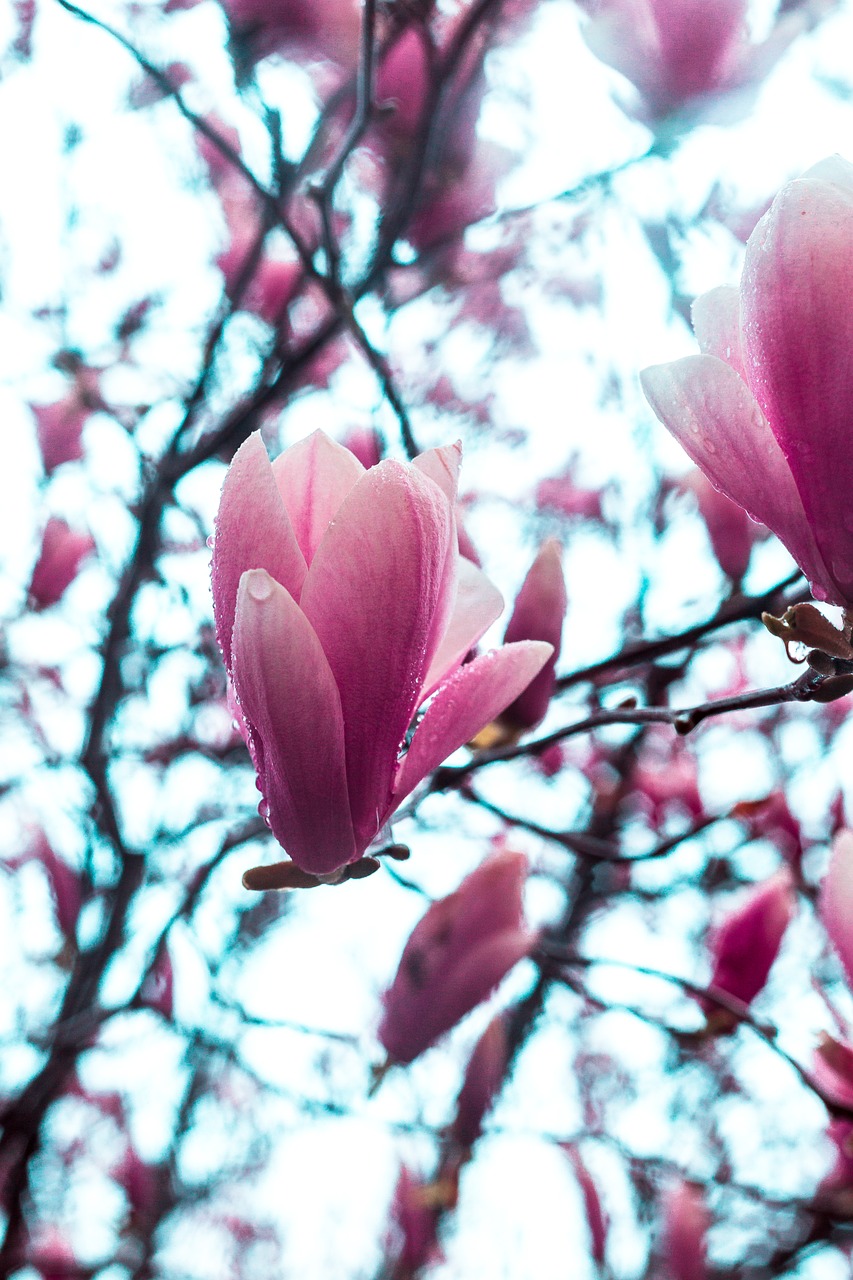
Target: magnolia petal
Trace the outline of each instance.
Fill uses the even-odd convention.
[[[741,341],[740,318],[740,292],[736,286],[719,286],[697,297],[691,308],[691,316],[695,335],[702,353],[714,356],[728,364],[746,381]]]
[[[802,178],[828,182],[853,192],[853,165],[837,153],[819,161],[803,173]]]
[[[525,641],[488,652],[461,668],[441,687],[426,712],[413,737],[411,745],[399,768],[393,802],[398,804],[451,753],[468,741],[517,697],[543,667],[552,653],[552,645],[543,642]]]
[[[334,441],[320,429],[283,451],[271,466],[282,499],[292,522],[296,537],[306,562],[310,564],[327,529],[348,494],[366,470],[350,450]]]
[[[853,603],[853,522],[848,497],[853,488],[853,452],[850,448],[850,389],[853,384],[853,260],[853,187],[809,177],[785,185],[749,240],[741,289],[745,355],[750,383],[788,462],[816,543],[831,575],[824,585],[824,597],[842,605]]]
[[[836,837],[833,843],[828,869],[822,885],[819,906],[820,915],[832,945],[840,959],[849,984],[853,990],[853,830],[842,830]]]
[[[454,444],[432,449],[417,456],[412,465],[429,478],[443,491],[452,505],[456,503],[459,473],[462,453],[460,442]]]
[[[491,624],[500,616],[504,602],[501,594],[482,571],[470,561],[460,557],[457,566],[456,598],[451,615],[440,644],[433,658],[424,683],[423,699],[429,696],[447,676],[458,667],[466,655],[477,643]]]
[[[768,526],[779,537],[813,584],[821,588],[828,578],[828,572],[810,530],[791,472],[768,424],[748,387],[730,366],[712,355],[689,356],[671,363],[648,368],[640,375],[643,389],[656,415],[719,490],[747,511],[753,519]]]
[[[431,480],[394,461],[384,461],[365,473],[344,502],[317,551],[304,584],[301,605],[323,647],[340,694],[346,738],[346,767],[356,840],[361,852],[371,842],[388,812],[398,752],[420,699],[434,617],[446,585],[446,560],[456,549],[451,504]]]
[[[307,567],[273,477],[273,473],[260,432],[254,432],[237,451],[224,481],[217,519],[211,569],[216,636],[227,668],[231,667],[232,634],[238,590],[242,574],[248,569],[264,569],[298,600]]]
[[[233,681],[250,734],[260,787],[268,807],[268,819],[272,832],[298,866],[313,874],[329,874],[357,856],[350,815],[345,768],[343,718],[335,681],[316,634],[291,595],[262,569],[243,574],[238,595],[233,642]]]

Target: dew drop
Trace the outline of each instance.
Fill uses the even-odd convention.
[[[258,803],[258,812],[268,829],[271,825],[269,815],[270,810],[268,801],[264,798]]]
[[[207,537],[206,541],[206,545],[209,549],[213,550],[215,540],[212,534]]]

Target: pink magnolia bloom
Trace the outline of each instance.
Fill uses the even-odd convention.
[[[748,241],[740,289],[722,287],[700,297],[693,307],[693,322],[702,353],[645,370],[641,382],[654,411],[716,487],[779,536],[810,581],[815,598],[844,606],[853,605],[853,522],[846,497],[853,481],[849,412],[853,388],[853,311],[849,303],[853,282],[853,166],[838,157],[825,160],[782,189]]]
[[[829,865],[822,884],[819,905],[819,912],[831,943],[842,964],[849,985],[853,988],[853,830],[845,829],[838,834],[833,842]]]
[[[478,1042],[468,1063],[456,1106],[456,1114],[451,1131],[454,1141],[462,1148],[470,1149],[480,1135],[484,1118],[489,1112],[506,1076],[509,1053],[506,1022],[503,1014],[498,1014],[489,1024]]]
[[[51,517],[48,521],[43,535],[41,552],[34,568],[29,588],[31,599],[42,608],[57,603],[77,574],[81,563],[96,548],[91,534],[73,531],[61,518]]]
[[[749,0],[579,0],[591,17],[584,33],[588,45],[600,60],[615,68],[636,86],[645,104],[645,115],[654,121],[710,97],[757,84],[766,75],[793,39],[832,6],[824,0],[816,0],[800,6],[801,12],[789,12],[780,16],[768,37],[760,44],[751,44],[746,21]]]
[[[693,1183],[681,1181],[669,1189],[663,1199],[663,1249],[668,1271],[674,1280],[704,1280],[708,1273],[705,1239],[710,1223],[710,1218],[702,1191]]]
[[[217,638],[237,696],[270,828],[296,864],[311,875],[331,876],[361,858],[400,803],[434,769],[517,696],[548,660],[550,646],[533,642],[504,646],[461,667],[462,660],[500,611],[501,597],[479,569],[459,557],[455,529],[455,504],[460,448],[452,446],[422,454],[409,468],[389,459],[367,470],[350,451],[318,431],[270,462],[257,432],[237,451],[224,484],[216,527],[212,574]],[[432,693],[436,694],[408,741],[417,710]]]
[[[711,948],[714,964],[711,985],[749,1005],[764,987],[795,908],[793,882],[790,870],[785,868],[747,892],[734,909],[730,911],[712,933]],[[727,1013],[720,1009],[724,1022]]]
[[[567,599],[560,544],[554,539],[548,539],[542,546],[522,584],[504,636],[506,643],[535,639],[548,642],[554,651],[539,673],[503,713],[503,719],[519,731],[527,731],[540,723],[546,714],[556,683],[555,669],[561,648],[562,632],[567,606]]]
[[[433,903],[412,933],[404,949],[394,981],[384,996],[384,1015],[377,1035],[393,1061],[409,1063],[490,995],[509,970],[529,952],[536,938],[524,924],[522,894],[528,865],[523,853],[502,851],[487,858],[452,894]]]

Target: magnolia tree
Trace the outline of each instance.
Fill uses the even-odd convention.
[[[848,715],[853,697],[853,163],[853,13],[835,0],[218,0],[79,6],[67,0],[17,0],[3,20],[4,422],[0,792],[3,991],[0,1072],[0,1274],[22,1278],[385,1277],[847,1277],[853,1252],[853,843]]]

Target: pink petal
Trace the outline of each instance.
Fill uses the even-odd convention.
[[[691,316],[695,335],[702,353],[714,356],[728,364],[746,381],[741,342],[740,315],[740,292],[736,286],[719,286],[697,297],[691,308]]]
[[[846,829],[840,832],[834,840],[828,869],[822,885],[819,906],[820,915],[830,940],[843,966],[849,984],[853,989],[853,831]]]
[[[297,544],[291,524],[275,483],[270,463],[259,432],[254,432],[236,452],[224,482],[217,519],[212,561],[212,586],[217,639],[227,667],[231,667],[231,644],[238,590],[242,574],[248,569],[265,569],[297,600],[307,571],[305,561]]]
[[[853,526],[847,497],[853,488],[853,452],[850,448],[850,408],[853,395],[853,259],[853,187],[815,179],[801,179],[785,186],[748,241],[742,286],[742,310],[749,380],[787,460],[816,541],[832,577],[825,585],[827,598],[843,604],[853,601]]]
[[[451,503],[455,504],[457,496],[459,471],[461,463],[461,443],[431,449],[417,456],[412,465],[438,485]]]
[[[317,430],[281,453],[272,465],[273,475],[293,526],[297,541],[309,566],[318,547],[336,513],[351,490],[365,472],[364,467],[350,450],[334,441],[321,430]]]
[[[457,564],[456,596],[452,613],[438,649],[433,658],[424,683],[423,698],[428,697],[441,682],[459,666],[465,656],[479,641],[487,629],[499,616],[503,608],[503,598],[498,590],[478,567],[468,560],[460,557]]]
[[[356,857],[345,771],[343,718],[337,688],[316,634],[291,595],[262,569],[246,572],[240,582],[233,636],[233,680],[248,727],[261,790],[268,805],[268,819],[274,835],[301,869],[317,874],[328,874]]]
[[[552,646],[543,642],[527,641],[509,645],[482,655],[456,672],[439,690],[414,734],[410,748],[400,765],[394,795],[394,805],[399,804],[423,778],[439,766],[446,757],[468,741],[519,695],[546,663],[552,651]]]
[[[546,714],[554,689],[556,664],[560,653],[563,624],[567,607],[567,599],[560,544],[554,539],[548,539],[541,548],[522,584],[505,635],[506,643],[527,639],[544,640],[552,645],[553,653],[537,676],[507,709],[507,718],[526,730],[539,724]]]
[[[301,606],[320,640],[340,693],[346,737],[347,776],[357,843],[363,850],[375,836],[388,810],[398,753],[420,698],[435,614],[445,587],[447,557],[456,553],[452,507],[436,485],[415,470],[386,460],[364,474],[348,496],[315,555],[303,588]]]
[[[783,542],[811,582],[822,585],[828,578],[828,571],[815,544],[794,481],[784,457],[749,388],[728,364],[712,356],[700,355],[645,369],[640,377],[644,392],[657,416],[718,489],[743,508],[755,520],[767,525]]]

